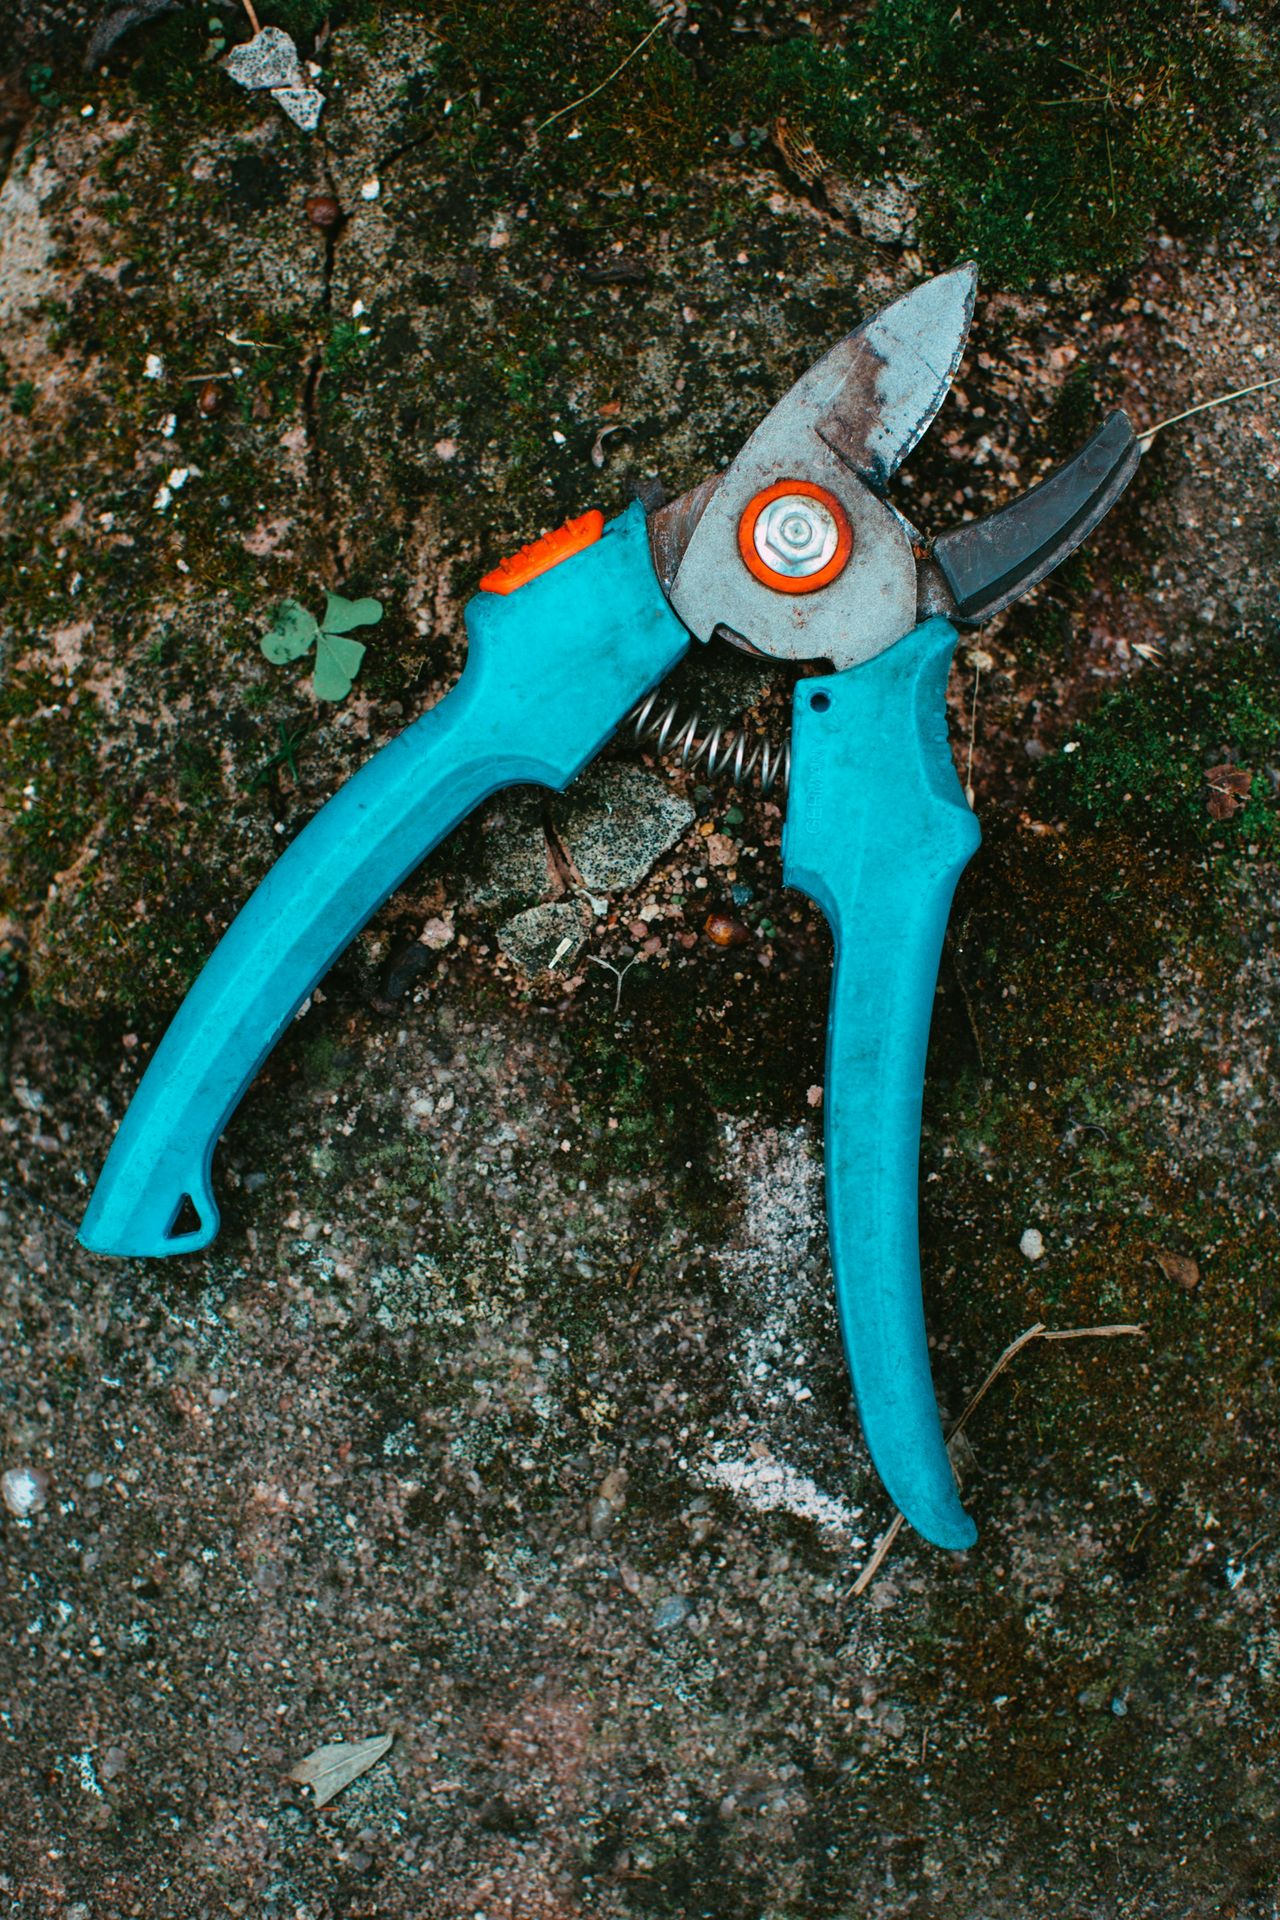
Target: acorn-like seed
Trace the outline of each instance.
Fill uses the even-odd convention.
[[[222,383],[211,379],[205,381],[199,389],[196,399],[197,410],[203,417],[212,418],[222,410],[225,398]]]
[[[305,213],[310,224],[327,235],[333,234],[343,222],[343,210],[336,197],[328,193],[318,193],[310,196],[305,203]]]
[[[716,945],[725,948],[739,947],[750,939],[750,929],[744,922],[726,914],[712,912],[707,916],[704,929],[708,938]]]

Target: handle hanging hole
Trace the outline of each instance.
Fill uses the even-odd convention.
[[[827,692],[819,690],[811,695],[809,703],[811,711],[821,713],[825,712],[831,707],[831,697]]]
[[[200,1214],[189,1194],[184,1193],[181,1197],[166,1235],[168,1239],[179,1239],[200,1231],[203,1224]]]

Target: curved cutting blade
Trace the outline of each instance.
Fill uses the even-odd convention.
[[[1030,590],[1080,546],[1123,493],[1139,464],[1140,448],[1127,414],[1117,409],[1082,448],[1035,487],[985,518],[962,525],[933,541],[932,558],[946,585],[946,596],[929,599],[928,606],[958,624],[975,627]],[[934,584],[922,569],[922,584],[927,590]]]
[[[872,657],[896,643],[916,623],[917,569],[909,527],[880,496],[880,489],[931,423],[947,391],[961,357],[973,308],[976,276],[967,264],[922,284],[864,322],[803,375],[758,426],[717,483],[708,483],[663,511],[654,549],[674,610],[697,637],[706,640],[720,627],[753,649],[777,659],[829,661],[839,669]],[[783,595],[753,576],[739,557],[738,532],[743,512],[760,491],[790,478],[827,488],[845,510],[852,534],[852,556],[835,581],[820,592]]]
[[[834,347],[794,386],[757,431],[764,434],[778,411],[808,412],[818,434],[849,467],[875,488],[884,486],[933,421],[960,364],[972,318],[976,289],[976,267],[966,264],[924,282],[876,314]]]

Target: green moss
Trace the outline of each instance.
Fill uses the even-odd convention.
[[[1036,17],[1018,0],[979,0],[958,10],[950,0],[882,0],[841,32],[809,30],[786,38],[708,13],[698,19],[699,33],[669,27],[640,47],[654,20],[646,7],[517,1],[500,9],[453,2],[440,18],[441,41],[403,86],[398,140],[438,140],[453,164],[477,168],[480,194],[489,170],[517,162],[520,189],[542,194],[568,183],[594,194],[622,179],[676,184],[709,159],[762,146],[781,117],[796,140],[810,139],[830,169],[860,179],[901,172],[920,178],[924,236],[939,254],[975,254],[988,276],[1011,285],[1072,270],[1112,273],[1133,263],[1154,223],[1197,226],[1220,209],[1250,139],[1240,101],[1258,61],[1252,41],[1207,1],[1158,0],[1136,11],[1111,0],[1074,0]],[[511,181],[493,179],[498,198],[509,198]]]
[[[443,44],[435,52],[440,86],[453,101],[448,126],[450,144],[484,167],[537,139],[538,175],[550,180],[586,180],[598,186],[651,173],[677,178],[706,148],[707,119],[693,62],[661,31],[635,52],[655,24],[651,10],[634,0],[615,6],[583,5],[577,0],[517,0],[506,6],[475,6],[452,0],[439,17]],[[423,112],[434,124],[441,112],[438,97],[424,102]],[[582,100],[582,111],[564,112]]]
[[[0,789],[5,817],[10,821],[8,875],[12,906],[21,914],[41,902],[53,878],[70,860],[95,821],[101,799],[97,767],[92,746],[98,715],[93,702],[83,699],[74,707],[64,704],[65,695],[43,675],[35,674],[14,685],[0,706]]]
[[[922,213],[927,237],[938,250],[975,255],[988,275],[1009,285],[1073,269],[1112,273],[1132,263],[1154,222],[1194,225],[1217,211],[1248,139],[1239,103],[1248,72],[1247,44],[1214,7],[1162,0],[1135,11],[1108,0],[1074,0],[1036,17],[1018,0],[977,0],[959,10],[948,0],[881,0],[838,46],[807,40],[747,50],[729,63],[720,88],[728,116],[757,123],[781,114],[812,138],[832,168],[856,174],[903,170],[923,178]]]
[[[158,125],[174,113],[184,121],[202,97],[225,85],[225,76],[205,59],[210,35],[203,9],[181,9],[148,23],[122,43],[121,52],[124,57],[134,56],[130,76],[131,86],[148,104]]]
[[[30,379],[23,379],[14,384],[10,398],[10,404],[13,412],[24,417],[29,416],[34,408],[36,397],[36,387]]]
[[[1071,746],[1046,767],[1039,785],[1050,805],[1101,826],[1121,826],[1155,844],[1238,855],[1250,850],[1271,858],[1280,848],[1280,809],[1266,769],[1280,760],[1280,658],[1275,644],[1239,644],[1216,655],[1211,678],[1200,661],[1182,661],[1167,673],[1149,675],[1105,697],[1095,713],[1077,728]],[[1228,763],[1252,773],[1251,787],[1239,811],[1227,820],[1214,820],[1209,811],[1208,768]]]
[[[1131,263],[1156,220],[1193,224],[1221,207],[1225,179],[1241,144],[1242,45],[1217,8],[1165,0],[1135,10],[1108,0],[1069,0],[1038,22],[1015,0],[981,0],[959,12],[941,0],[883,0],[871,18],[866,43],[899,110],[915,115],[927,138],[936,231],[1009,282],[1069,270],[1114,271]]]
[[[49,65],[37,64],[28,69],[26,80],[27,90],[36,104],[48,110],[55,110],[61,103],[61,97],[54,85],[53,69]]]
[[[366,336],[362,336],[355,320],[342,319],[333,322],[324,351],[324,362],[326,370],[338,376],[348,373],[360,362],[367,350]]]
[[[863,61],[846,49],[825,47],[811,37],[749,47],[729,63],[722,85],[722,96],[729,115],[735,121],[745,116],[753,131],[752,146],[761,146],[771,122],[783,117],[793,132],[808,134],[827,161],[849,167],[873,161],[884,135],[883,113],[864,85]]]

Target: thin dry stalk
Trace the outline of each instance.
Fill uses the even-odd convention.
[[[261,32],[260,22],[251,0],[243,0],[244,8],[255,36]]]
[[[993,1384],[1023,1349],[1036,1340],[1057,1341],[1139,1335],[1146,1331],[1141,1324],[1122,1323],[1070,1329],[1048,1330],[1043,1323],[1035,1323],[1006,1347],[947,1433],[947,1445],[960,1434]],[[899,1511],[878,1542],[870,1558],[860,1572],[852,1588],[853,1595],[859,1596],[864,1592],[886,1558],[905,1522],[905,1516]]]
[[[592,963],[597,965],[613,974],[616,981],[615,1014],[620,1010],[623,983],[630,970],[643,956],[637,953],[626,965],[620,969],[610,961],[593,955],[588,957]]]
[[[667,22],[669,12],[665,8],[653,26],[614,69],[594,88],[584,95],[553,113],[534,128],[535,137],[556,121],[568,114],[573,113],[596,97],[638,56]]]
[[[969,806],[973,808],[975,796],[972,781],[972,775],[976,736],[980,682],[984,664],[989,664],[989,657],[981,650],[976,650],[969,656],[975,672],[971,709],[971,716],[965,786],[965,793]]]
[[[1214,409],[1243,397],[1280,385],[1280,375],[1278,375],[1201,402],[1161,421],[1137,435],[1137,439],[1144,452],[1154,436],[1166,428],[1207,410]]]

